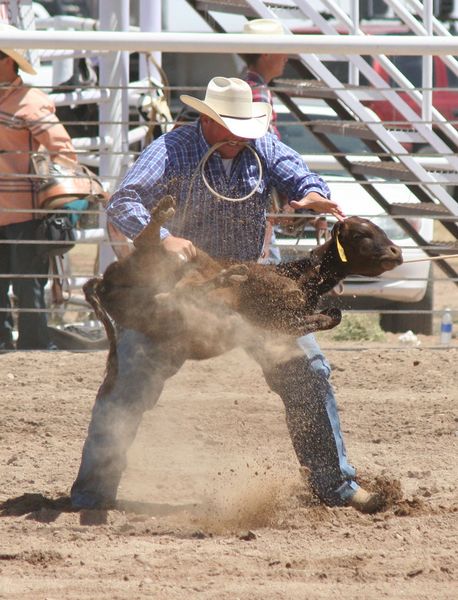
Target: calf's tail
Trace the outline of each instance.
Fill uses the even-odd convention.
[[[103,279],[95,277],[87,281],[83,286],[83,290],[86,299],[93,309],[97,318],[104,326],[109,344],[109,350],[107,359],[105,379],[103,384],[104,392],[108,392],[113,386],[118,373],[118,361],[116,345],[117,341],[117,337],[116,330],[110,317],[102,304],[99,292],[100,285],[103,285]]]

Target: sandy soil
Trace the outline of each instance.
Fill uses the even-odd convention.
[[[371,482],[382,476],[402,494],[386,511],[370,517],[347,508],[329,509],[316,503],[299,479],[296,461],[291,449],[280,399],[268,390],[257,365],[239,351],[202,363],[188,363],[169,383],[156,409],[146,414],[129,458],[129,467],[122,482],[117,511],[76,513],[70,511],[67,494],[77,469],[93,399],[104,369],[105,353],[18,353],[0,356],[1,411],[0,566],[0,598],[19,600],[181,598],[294,600],[349,597],[362,600],[383,598],[456,599],[458,566],[457,555],[457,391],[458,347],[445,350],[428,347],[428,339],[418,348],[393,348],[393,339],[384,344],[343,345],[323,343],[334,368],[333,381],[336,386],[349,455],[364,480]]]
[[[333,366],[333,376],[349,455],[364,482],[398,493],[385,511],[373,516],[361,515],[349,508],[331,509],[318,505],[299,478],[279,398],[268,390],[257,365],[239,351],[203,363],[188,363],[169,383],[155,410],[145,414],[120,490],[117,511],[76,513],[69,509],[68,492],[76,473],[94,396],[103,376],[105,353],[35,352],[0,355],[0,598],[23,600],[139,599],[308,600],[346,597],[361,600],[384,598],[425,600],[456,599],[458,585],[457,534],[457,399],[458,341],[449,349],[438,348],[438,336],[422,337],[420,347],[401,346],[396,335],[387,335],[385,343],[335,343],[329,334],[318,336]],[[456,286],[448,282],[436,284],[435,309],[456,305]],[[81,262],[83,273],[90,273],[92,261]]]

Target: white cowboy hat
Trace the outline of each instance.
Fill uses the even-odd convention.
[[[243,28],[243,33],[256,34],[272,35],[283,34],[285,33],[283,26],[279,20],[273,19],[257,19],[246,22]]]
[[[0,47],[0,51],[7,55],[15,61],[20,69],[25,72],[29,74],[36,75],[36,71],[27,59],[25,54],[25,50],[19,49],[4,48]],[[5,23],[0,23],[0,31],[20,31],[15,27]]]
[[[205,114],[237,136],[247,139],[256,139],[262,137],[268,131],[272,109],[271,104],[264,102],[253,102],[252,89],[246,81],[236,78],[228,78],[219,76],[212,78],[207,87],[205,101],[186,95],[179,96],[182,102],[200,113]]]

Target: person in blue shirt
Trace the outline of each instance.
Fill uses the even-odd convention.
[[[290,199],[291,206],[344,217],[339,205],[331,199],[328,185],[316,174],[309,171],[301,156],[268,132],[272,108],[269,103],[253,101],[251,87],[239,78],[215,77],[209,82],[204,101],[184,94],[180,99],[200,114],[199,120],[181,127],[156,139],[143,151],[110,200],[107,207],[108,219],[127,237],[134,239],[149,222],[151,208],[168,193],[176,198],[176,214],[161,230],[162,244],[166,250],[192,262],[198,246],[216,259],[227,258],[244,261],[257,261],[262,251],[270,192],[275,187]],[[102,385],[97,395],[77,477],[71,489],[72,506],[79,509],[104,508],[114,505],[128,450],[135,437],[143,412],[156,404],[166,380],[177,372],[183,364],[183,357],[171,354],[138,331],[120,329],[117,344],[119,371],[115,385],[108,390]],[[366,513],[380,508],[380,497],[363,490],[354,480],[355,470],[347,461],[336,405],[327,380],[329,368],[318,349],[315,356],[308,348],[307,354],[296,353],[293,359],[261,365],[268,385],[284,402],[287,423],[294,449],[316,495],[329,506],[351,506]]]

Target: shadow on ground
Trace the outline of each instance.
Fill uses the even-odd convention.
[[[40,522],[49,523],[55,521],[63,513],[79,513],[81,525],[98,525],[107,523],[108,514],[109,510],[116,510],[129,513],[160,517],[168,516],[185,511],[191,511],[196,508],[194,504],[182,504],[178,505],[129,501],[120,500],[111,506],[103,509],[92,510],[78,509],[72,508],[70,496],[60,496],[56,498],[49,498],[39,493],[25,493],[20,496],[8,499],[0,504],[0,517],[17,516],[25,516],[29,519]]]

